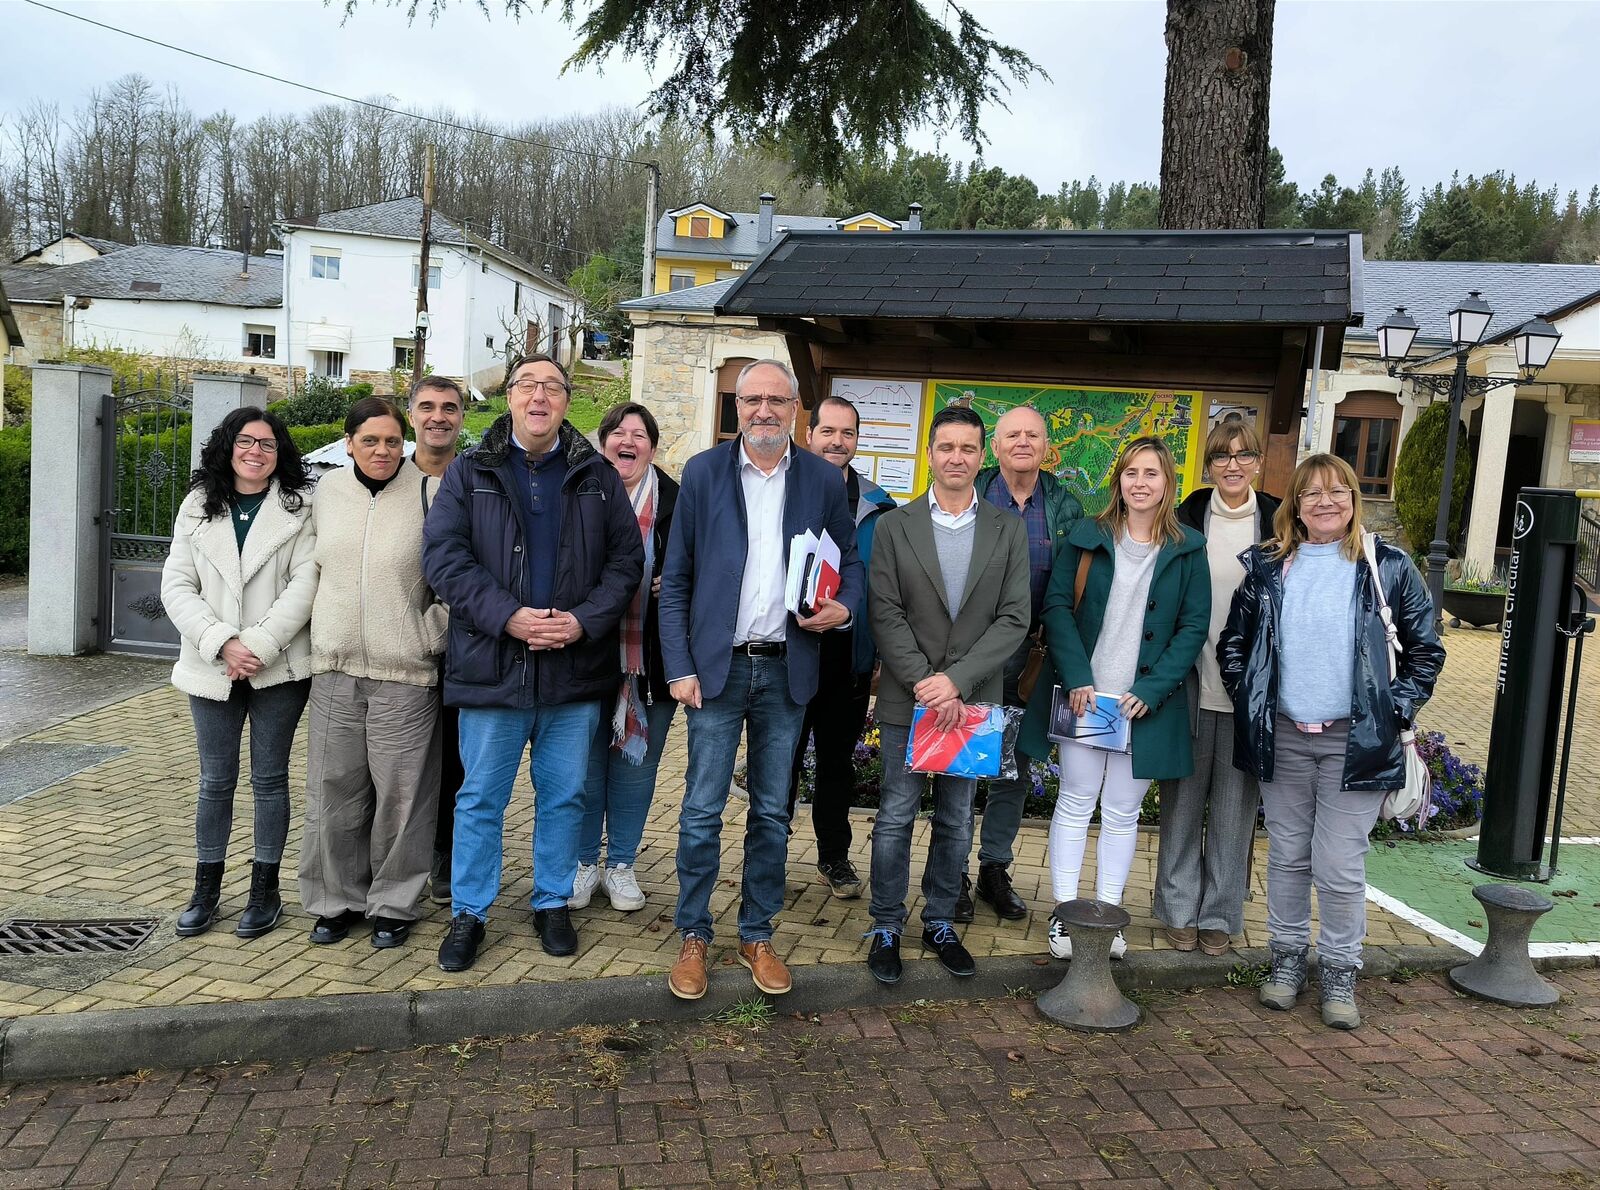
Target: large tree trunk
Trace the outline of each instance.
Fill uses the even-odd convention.
[[[1166,39],[1168,51],[1164,106],[1159,225],[1167,229],[1260,228],[1265,224],[1272,34],[1275,0],[1168,0]]]

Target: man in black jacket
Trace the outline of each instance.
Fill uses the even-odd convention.
[[[472,966],[500,880],[504,815],[525,752],[531,747],[531,771],[536,792],[533,911],[542,946],[551,955],[571,955],[578,947],[567,906],[576,873],[588,750],[606,700],[614,698],[620,677],[617,625],[643,575],[643,549],[635,516],[615,468],[565,419],[571,388],[564,369],[549,356],[533,355],[516,363],[507,388],[509,412],[449,468],[427,518],[424,564],[430,586],[452,608],[443,683],[446,704],[461,707],[460,738],[466,777],[457,799],[452,865],[452,924],[438,956],[441,969],[458,972]]]

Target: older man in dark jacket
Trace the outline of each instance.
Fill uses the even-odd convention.
[[[567,908],[577,867],[587,754],[606,700],[615,697],[620,671],[617,626],[643,574],[643,545],[623,483],[612,466],[564,417],[571,396],[567,374],[555,360],[536,354],[515,365],[507,391],[509,412],[448,469],[427,519],[424,564],[430,585],[452,609],[443,685],[446,704],[461,707],[460,738],[466,777],[457,799],[452,866],[452,924],[438,956],[441,969],[458,972],[472,966],[500,880],[504,815],[524,754],[530,749],[535,798],[533,911],[542,946],[552,955],[570,955],[578,946]]]

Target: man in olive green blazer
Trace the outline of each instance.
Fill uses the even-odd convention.
[[[923,706],[945,727],[956,723],[968,703],[1002,703],[1004,665],[1026,634],[1031,614],[1027,537],[1021,520],[978,498],[974,485],[983,457],[985,428],[979,416],[963,406],[936,413],[930,428],[928,454],[933,484],[922,497],[879,518],[871,561],[869,619],[882,662],[876,708],[883,763],[879,810],[874,825],[871,875],[873,930],[868,966],[881,983],[900,979],[899,937],[905,924],[912,829],[927,778],[905,768],[905,752],[915,706]],[[923,948],[933,951],[951,974],[972,975],[976,966],[951,926],[971,840],[975,780],[941,775],[934,778],[935,805],[930,846],[923,876]]]

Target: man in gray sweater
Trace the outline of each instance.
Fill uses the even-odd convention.
[[[879,518],[871,561],[869,618],[882,660],[876,711],[883,763],[879,810],[873,832],[869,969],[880,982],[895,983],[901,976],[899,938],[905,923],[912,831],[926,782],[925,775],[907,770],[905,756],[916,706],[947,729],[962,720],[968,702],[1001,703],[1004,664],[1026,635],[1031,611],[1027,535],[1021,520],[978,498],[974,484],[983,458],[985,427],[978,415],[966,407],[949,407],[933,416],[927,449],[933,484],[922,497]],[[934,952],[953,975],[972,976],[976,965],[952,927],[972,833],[973,779],[936,775],[932,838],[923,876],[923,948]]]

